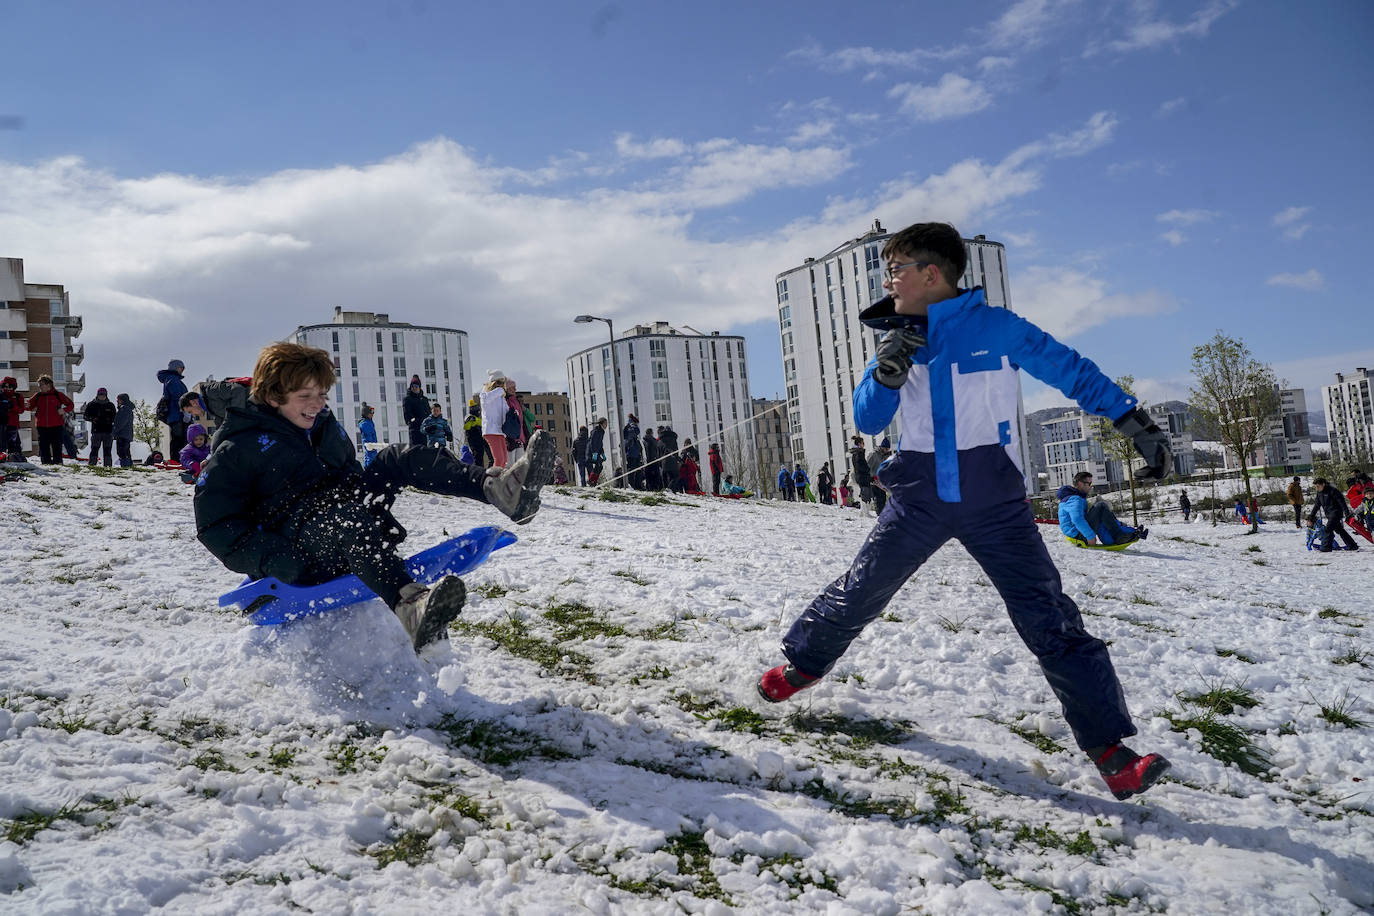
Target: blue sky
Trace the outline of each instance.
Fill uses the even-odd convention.
[[[8,42],[0,83],[0,255],[24,258],[29,281],[66,283],[85,326],[87,384],[153,396],[152,371],[176,355],[196,377],[245,373],[262,343],[330,317],[335,304],[469,331],[477,375],[498,366],[532,388],[565,388],[563,357],[596,341],[603,326],[571,324],[581,311],[613,318],[619,328],[656,320],[747,335],[756,396],[782,390],[772,276],[861,232],[877,217],[889,228],[937,218],[1007,244],[1013,305],[1152,399],[1187,395],[1191,348],[1223,329],[1317,401],[1333,371],[1374,365],[1362,264],[1372,231],[1374,5],[1361,0],[1304,5],[1236,0],[1171,3],[1064,0],[952,3],[628,3],[78,3],[10,1],[2,8]],[[1063,400],[1032,381],[1026,388],[1030,408]]]

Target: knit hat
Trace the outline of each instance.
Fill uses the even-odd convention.
[[[186,429],[186,437],[188,443],[193,443],[196,436],[201,435],[208,437],[208,433],[205,427],[200,424],[193,424]]]
[[[890,449],[890,439],[885,437],[880,443],[880,447],[884,449]]]
[[[96,392],[97,396],[104,395],[108,395],[107,388],[101,387]]]
[[[413,374],[410,380],[410,384],[414,385],[421,384],[421,380],[419,374]]]
[[[182,371],[186,368],[184,362],[178,359],[171,359],[168,364],[168,370],[175,371]]]
[[[11,376],[6,376],[0,382],[0,387],[12,387],[17,388],[17,380]]]
[[[504,380],[506,376],[500,369],[493,369],[487,371],[487,377],[489,382],[492,381]]]

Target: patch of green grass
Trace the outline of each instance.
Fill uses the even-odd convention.
[[[1333,663],[1337,665],[1347,665],[1354,664],[1366,668],[1372,667],[1367,662],[1370,658],[1374,656],[1370,651],[1357,649],[1352,645],[1350,650],[1344,654],[1333,659]]]
[[[614,576],[629,580],[637,585],[643,586],[647,586],[651,584],[650,580],[645,579],[639,576],[631,570],[618,570],[611,573]]]
[[[275,743],[271,748],[267,759],[270,766],[277,771],[285,770],[293,766],[300,749],[287,746],[278,747]]]
[[[387,748],[382,744],[371,750],[366,750],[350,738],[325,754],[325,759],[333,763],[336,773],[342,775],[359,772],[360,765],[365,763],[380,764],[385,760]]]
[[[1350,714],[1356,700],[1350,697],[1348,690],[1329,705],[1325,704],[1318,704],[1320,708],[1319,717],[1332,724],[1348,728],[1365,728],[1369,723]]]
[[[612,545],[602,545],[592,544],[588,542],[585,542],[580,545],[580,549],[597,550],[604,550],[614,552],[621,552],[622,548]]]
[[[646,673],[631,677],[629,683],[636,686],[640,685],[643,680],[665,680],[671,677],[672,671],[664,666],[659,665],[651,668]]]
[[[622,494],[613,489],[607,488],[600,491],[598,498],[602,501],[622,503],[631,501],[631,497]]]
[[[22,846],[40,833],[63,821],[70,821],[89,826],[93,815],[97,815],[94,826],[98,829],[106,829],[109,822],[108,815],[123,807],[137,803],[137,799],[130,794],[117,799],[96,796],[88,799],[86,804],[69,803],[52,812],[27,811],[9,820],[0,821],[3,831],[0,835],[0,840],[12,842]]]
[[[1242,662],[1249,664],[1255,664],[1254,658],[1235,650],[1231,649],[1215,648],[1215,652],[1217,656],[1225,658],[1232,657]]]
[[[984,718],[1001,725],[1019,737],[1036,747],[1043,752],[1048,754],[1059,753],[1065,750],[1064,746],[1048,736],[1035,729],[1026,727],[1018,722],[997,719],[991,716],[981,716]]]
[[[858,719],[832,713],[818,714],[808,712],[791,714],[785,721],[787,725],[796,731],[827,736],[843,735],[848,738],[849,748],[864,749],[877,745],[894,746],[903,744],[915,737],[914,722],[871,719]]]
[[[454,792],[447,786],[440,786],[437,790],[426,795],[425,798],[428,803],[445,808],[464,818],[468,818],[480,824],[485,825],[490,823],[490,817],[478,801],[467,795]]]
[[[1255,559],[1251,561],[1253,565],[1262,566],[1267,566],[1268,564],[1266,560],[1260,559]]]
[[[1036,829],[1022,823],[1013,836],[1013,842],[1036,846],[1042,849],[1061,849],[1073,855],[1088,856],[1096,852],[1098,848],[1091,835],[1085,830],[1067,840],[1047,824]]]
[[[53,721],[52,726],[71,734],[83,729],[90,728],[85,717],[77,715],[69,716],[63,714]]]
[[[1317,615],[1319,619],[1332,619],[1347,616],[1351,616],[1335,608],[1328,606],[1319,611]]]
[[[217,749],[209,749],[204,751],[191,760],[190,764],[203,771],[214,770],[232,772],[241,772],[227,763],[221,752]]]
[[[590,670],[593,661],[585,655],[563,647],[533,633],[525,619],[517,614],[512,614],[500,621],[482,622],[473,622],[460,619],[449,625],[461,635],[478,635],[487,637],[511,654],[535,662],[550,671],[566,671],[585,680],[594,680]]]
[[[712,857],[703,832],[686,831],[669,839],[663,850],[675,856],[679,864],[678,874],[692,878],[696,885],[694,892],[697,896],[726,900],[725,895],[716,876],[710,867]]]
[[[1169,627],[1128,615],[1111,615],[1116,619],[1133,625],[1149,632],[1154,632],[1174,636],[1178,635],[1177,631]]]
[[[1098,592],[1091,589],[1086,589],[1083,594],[1087,597],[1102,600],[1121,600],[1119,596]]]
[[[567,602],[551,606],[542,616],[555,625],[554,637],[560,642],[591,639],[599,636],[610,637],[622,636],[626,634],[625,627],[610,622],[587,606],[579,602]]]
[[[1235,713],[1238,708],[1244,710],[1258,707],[1260,703],[1251,690],[1239,683],[1229,684],[1220,682],[1207,685],[1208,689],[1202,692],[1177,694],[1178,699],[1182,702],[1197,706],[1221,715],[1230,715]]]
[[[496,583],[481,583],[469,587],[469,591],[474,593],[485,599],[495,599],[503,597],[509,593],[509,588]]]
[[[1131,597],[1130,603],[1139,605],[1156,606],[1160,606],[1160,602],[1152,600],[1142,595],[1136,594]]]
[[[673,620],[650,627],[635,634],[639,638],[649,640],[678,640],[681,636],[681,630],[678,621]]]
[[[758,867],[759,872],[770,871],[789,887],[800,892],[810,887],[838,894],[839,888],[834,878],[818,868],[809,864],[803,859],[791,853],[785,853],[781,856],[770,858],[761,858]],[[749,856],[737,853],[731,860],[742,865]]]
[[[395,862],[404,862],[414,868],[428,857],[430,836],[418,830],[406,830],[389,843],[378,844],[368,849],[367,854],[376,859],[378,868],[383,868]]]
[[[445,714],[434,728],[447,736],[452,747],[469,752],[483,763],[499,766],[507,766],[529,758],[566,759],[571,756],[534,733],[490,721],[461,720],[451,714]]]
[[[709,714],[693,713],[697,718],[703,721],[715,720],[720,722],[731,731],[747,732],[758,735],[763,733],[767,726],[767,721],[758,713],[746,707],[737,706]]]
[[[35,491],[25,491],[24,495],[33,500],[44,503],[52,503],[54,499],[53,494]]]
[[[1251,552],[1256,553],[1261,552],[1261,547],[1256,544],[1247,547],[1245,552]]]
[[[946,617],[937,613],[937,618],[942,629],[952,633],[960,633],[971,619],[973,619],[974,614],[963,617],[954,616]]]
[[[1165,717],[1171,722],[1172,730],[1180,733],[1195,729],[1200,735],[1200,746],[1202,751],[1227,764],[1235,765],[1245,773],[1263,778],[1268,776],[1271,764],[1267,752],[1255,743],[1249,732],[1233,724],[1220,719],[1215,712],[1209,711],[1201,715],[1188,717],[1165,712]]]

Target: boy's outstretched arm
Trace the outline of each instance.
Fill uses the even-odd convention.
[[[225,443],[207,460],[197,484],[194,505],[198,540],[229,569],[258,579],[269,575],[290,583],[302,572],[288,538],[274,532],[261,529],[253,517],[245,496],[252,491],[251,482],[238,473],[233,461],[233,443]]]

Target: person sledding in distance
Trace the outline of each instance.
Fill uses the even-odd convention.
[[[1059,502],[1058,514],[1061,530],[1070,541],[1081,547],[1098,546],[1099,538],[1102,546],[1123,547],[1148,537],[1148,527],[1134,528],[1121,524],[1105,501],[1100,500],[1088,508],[1086,497],[1091,493],[1093,474],[1084,470],[1074,476],[1072,486],[1061,487],[1055,495]]]
[[[784,701],[825,675],[870,622],[878,618],[895,593],[948,539],[958,539],[995,585],[1021,638],[1037,658],[1079,746],[1088,753],[1117,799],[1147,790],[1170,766],[1158,753],[1141,756],[1121,742],[1136,732],[1105,643],[1086,632],[1078,607],[1066,594],[1026,498],[1017,439],[1018,368],[1058,388],[1089,412],[1110,417],[1146,459],[1145,475],[1162,477],[1171,464],[1167,437],[1122,389],[1085,358],[1010,310],[987,306],[982,288],[957,289],[968,258],[960,233],[947,223],[918,223],[898,232],[883,247],[888,295],[859,316],[866,325],[886,331],[854,394],[854,423],[861,433],[878,436],[897,416],[901,433],[896,454],[883,463],[877,478],[890,497],[849,569],[823,590],[794,622],[781,643],[787,662],[764,673],[757,690],[768,702]]]
[[[524,458],[505,469],[462,464],[448,449],[390,446],[379,451],[365,471],[357,461],[352,440],[324,405],[336,376],[329,353],[320,349],[280,341],[265,348],[258,358],[247,408],[232,408],[197,481],[194,503],[198,539],[228,568],[254,578],[271,576],[289,585],[315,585],[352,572],[395,612],[417,650],[445,636],[448,624],[460,613],[465,599],[464,584],[451,575],[428,587],[415,583],[395,549],[406,533],[388,510],[404,486],[489,503],[521,525],[529,521],[540,506],[539,488],[549,479],[556,445],[546,434],[535,434]]]

